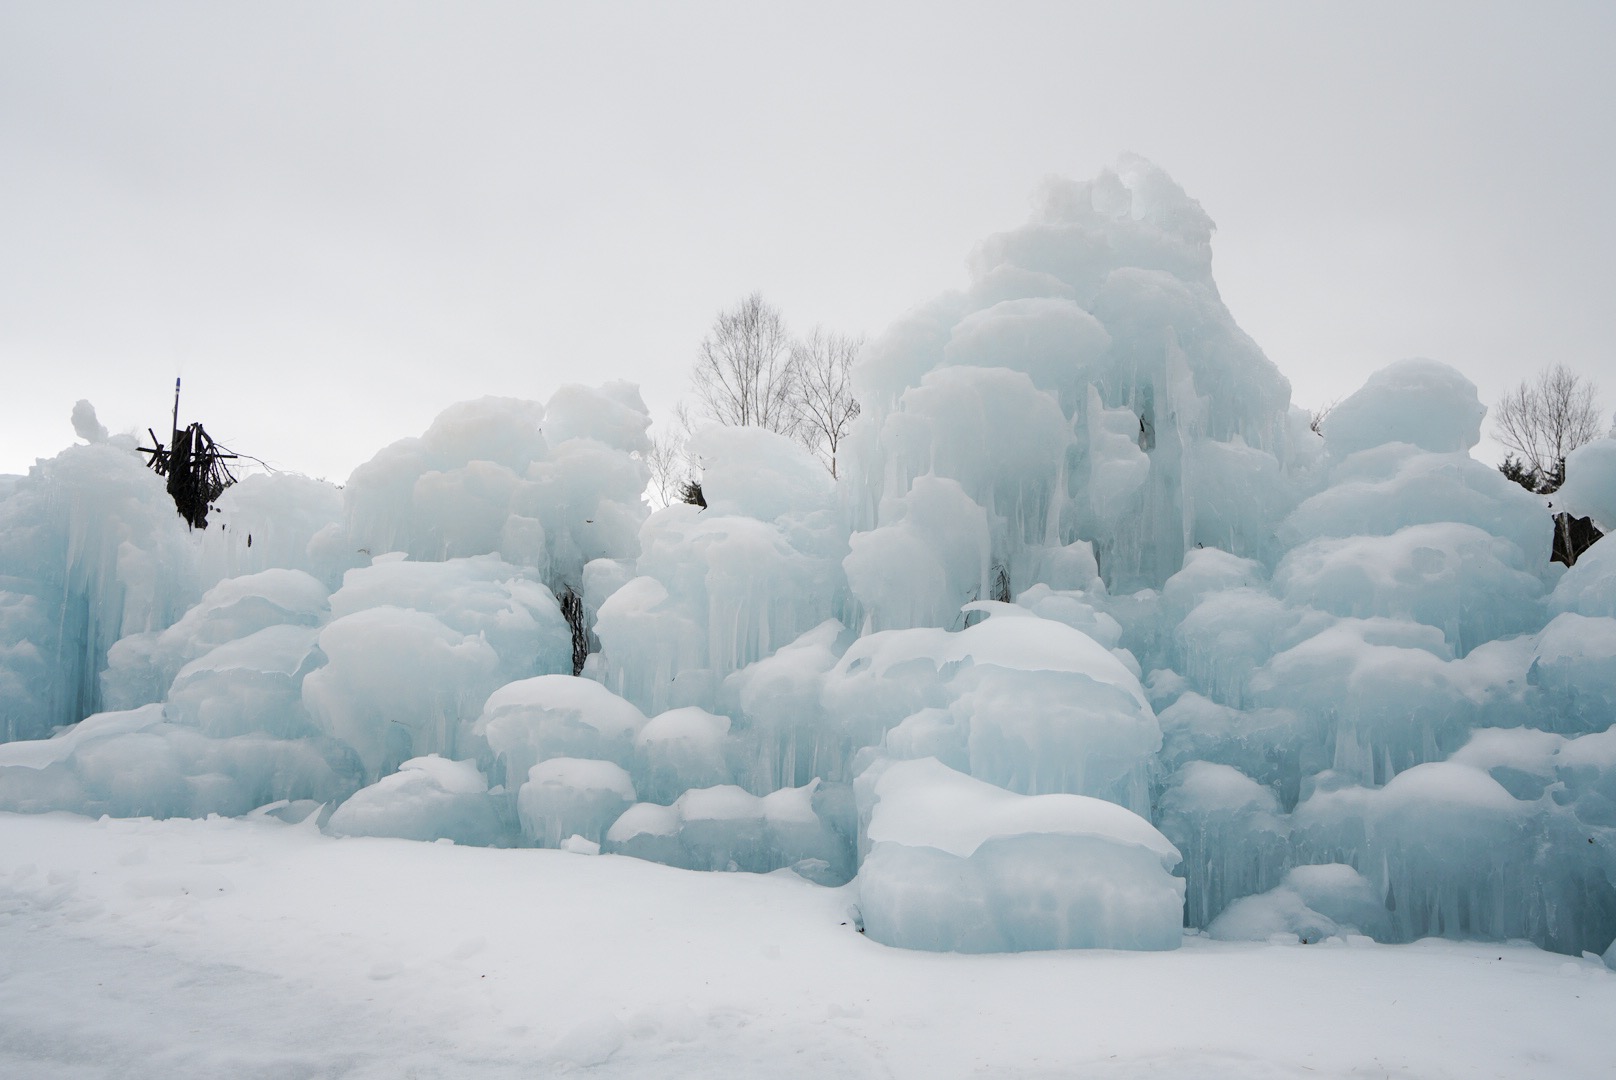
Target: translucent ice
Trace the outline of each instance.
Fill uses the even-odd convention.
[[[633,781],[625,769],[609,761],[559,757],[546,759],[531,768],[517,795],[517,811],[524,837],[539,846],[557,847],[565,837],[579,836],[598,845],[610,826],[637,799]]]
[[[177,514],[160,478],[144,467],[128,439],[73,446],[36,466],[0,491],[0,688],[0,739],[37,738],[104,708],[100,675],[112,645],[127,635],[160,631],[176,620],[197,599],[195,554],[185,521]]]
[[[844,788],[826,788],[816,782],[802,788],[784,788],[759,798],[732,784],[686,791],[670,806],[644,802],[629,808],[608,830],[602,850],[692,869],[762,872],[799,865],[808,877],[839,884],[852,874],[852,844]]]
[[[1595,525],[1605,533],[1616,532],[1616,436],[1593,441],[1575,449],[1567,456],[1565,466],[1566,482],[1554,495],[1555,509],[1568,511],[1576,516],[1592,518]]]
[[[510,842],[510,826],[500,815],[500,802],[489,795],[486,781],[473,762],[447,760],[435,754],[406,760],[395,772],[354,794],[334,810],[325,826],[334,835],[394,837],[425,841],[448,839],[458,843],[486,846],[504,846]]]
[[[168,709],[175,721],[218,738],[258,732],[288,739],[316,734],[315,725],[302,704],[302,678],[324,660],[315,650],[319,631],[313,627],[276,624],[218,646],[182,667],[167,692]]]
[[[1467,452],[1479,442],[1481,421],[1486,411],[1478,399],[1474,384],[1450,366],[1427,359],[1407,359],[1388,366],[1373,374],[1362,388],[1335,406],[1325,417],[1321,425],[1328,451],[1339,459],[1356,452],[1389,443],[1408,443],[1436,453]]]
[[[316,578],[301,570],[272,569],[219,581],[175,623],[163,630],[124,636],[109,651],[107,669],[101,674],[105,700],[114,708],[131,708],[163,698],[181,668],[221,645],[274,626],[315,627],[324,621],[328,613],[327,590]]]
[[[1181,939],[1183,880],[1172,875],[1180,854],[1149,822],[1111,803],[1074,795],[1018,796],[951,770],[931,758],[893,763],[870,770],[860,779],[863,859],[859,871],[859,903],[867,934],[886,944],[937,951],[980,952],[1081,947],[1175,949]]]
[[[726,755],[726,743],[731,724],[730,719],[696,707],[685,707],[660,714],[648,721],[635,738],[635,771],[640,792],[647,801],[670,804],[688,789],[716,786],[726,782],[732,774]]]
[[[95,714],[53,739],[0,744],[0,809],[33,812],[64,810],[95,816],[201,817],[211,813],[238,815],[276,800],[342,801],[360,785],[361,765],[351,749],[325,739],[284,740],[255,734],[216,739],[168,721],[161,703],[130,711]]]
[[[646,716],[634,705],[592,680],[556,673],[509,683],[489,695],[472,730],[485,740],[502,767],[506,786],[521,784],[536,764],[555,757],[599,759],[627,768],[633,764],[635,738],[646,724]]]
[[[1309,606],[1344,616],[1408,618],[1441,629],[1450,644],[1461,656],[1480,643],[1535,628],[1542,621],[1542,581],[1524,571],[1525,557],[1516,545],[1469,525],[1451,522],[1409,526],[1388,536],[1316,539],[1290,551],[1275,571],[1274,589],[1292,606]]]
[[[1183,854],[1186,883],[1186,923],[1204,927],[1235,898],[1267,890],[1277,882],[1288,861],[1289,828],[1279,815],[1279,804],[1272,791],[1228,765],[1192,761],[1170,779],[1159,802],[1157,820],[1163,832]]]
[[[498,654],[480,637],[470,637],[451,628],[433,616],[413,609],[385,606],[365,609],[335,619],[320,632],[317,643],[329,662],[306,677],[302,685],[302,702],[321,730],[355,748],[372,782],[395,770],[402,761],[431,753],[457,755],[461,718],[476,713],[497,684]]]
[[[1308,945],[1329,937],[1351,933],[1374,933],[1382,928],[1387,914],[1383,903],[1368,881],[1344,863],[1295,867],[1278,886],[1262,894],[1243,897],[1228,907],[1208,928],[1212,937],[1227,940],[1273,941],[1277,936]]]

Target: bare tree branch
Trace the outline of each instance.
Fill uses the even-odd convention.
[[[723,424],[760,427],[790,436],[795,434],[797,414],[793,404],[795,377],[792,352],[784,323],[780,313],[755,292],[730,310],[719,313],[710,333],[701,343],[691,377],[700,416]]]
[[[652,478],[647,492],[658,509],[679,501],[681,488],[694,474],[686,453],[686,435],[681,427],[672,431],[652,437],[650,449],[644,457]]]
[[[1322,434],[1322,426],[1325,419],[1339,403],[1339,399],[1332,399],[1331,401],[1310,411],[1309,416],[1309,429],[1316,434]]]
[[[859,415],[860,407],[851,392],[850,370],[864,340],[815,329],[807,338],[794,344],[792,348],[797,379],[794,402],[797,418],[797,435],[800,441],[819,456],[834,477],[838,476],[838,452],[850,424]]]

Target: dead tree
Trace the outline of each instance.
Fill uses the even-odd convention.
[[[137,449],[149,456],[148,466],[167,479],[166,487],[179,513],[192,528],[206,529],[208,514],[215,500],[237,480],[226,463],[239,457],[214,441],[200,423],[192,423],[182,430],[178,423],[180,381],[177,377],[171,439],[165,448],[151,429],[147,428],[154,445]]]

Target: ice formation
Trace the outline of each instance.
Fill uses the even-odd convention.
[[[1020,795],[964,775],[931,758],[874,764],[860,775],[860,908],[866,932],[885,944],[920,949],[985,952],[1084,947],[1175,949],[1181,936],[1185,882],[1170,872],[1181,862],[1179,851],[1142,817],[1104,800],[1069,794]]]
[[[1046,184],[1028,224],[986,239],[970,258],[971,284],[916,308],[864,349],[853,376],[861,407],[837,481],[792,441],[759,429],[707,428],[691,440],[708,505],[646,509],[647,411],[633,386],[560,387],[546,403],[494,397],[452,405],[420,436],[385,447],[340,489],[299,476],[252,476],[225,494],[206,533],[189,533],[127,437],[107,434],[86,402],[72,410],[79,444],[0,484],[0,809],[161,816],[272,812],[334,833],[612,853],[698,870],[782,871],[852,890],[861,927],[882,943],[922,949],[1173,948],[1186,926],[1229,939],[1309,942],[1332,936],[1528,938],[1556,950],[1607,953],[1616,937],[1616,545],[1596,542],[1568,572],[1550,563],[1555,511],[1616,527],[1616,437],[1577,449],[1552,508],[1471,456],[1485,413],[1469,380],[1431,359],[1389,364],[1311,431],[1284,378],[1225,310],[1211,275],[1211,219],[1149,162],[1130,157],[1090,181]]]

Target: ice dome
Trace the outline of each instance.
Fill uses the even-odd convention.
[[[1432,452],[1467,452],[1480,441],[1480,425],[1487,409],[1478,401],[1475,385],[1452,367],[1429,359],[1407,359],[1387,366],[1371,376],[1364,387],[1335,406],[1320,423],[1329,454],[1342,459],[1356,452],[1390,443],[1411,444]]]

